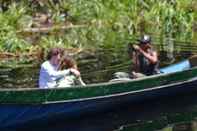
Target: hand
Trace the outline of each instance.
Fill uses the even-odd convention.
[[[72,73],[77,77],[81,76],[80,75],[80,72],[77,70],[73,68],[71,68],[70,71]]]
[[[132,76],[135,80],[137,78],[137,74],[136,76],[137,73],[134,71],[132,71]]]
[[[139,51],[140,49],[141,48],[137,45],[133,45],[134,50]]]

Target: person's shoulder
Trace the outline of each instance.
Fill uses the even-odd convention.
[[[41,66],[42,68],[47,67],[50,65],[49,61],[46,61],[42,63]]]

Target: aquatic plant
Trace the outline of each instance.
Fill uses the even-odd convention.
[[[1,41],[0,50],[5,51],[13,52],[16,50],[27,50],[32,43],[26,39],[26,33],[18,33],[19,29],[21,31],[26,28],[30,28],[34,22],[34,17],[35,13],[41,13],[48,16],[52,23],[53,27],[59,26],[86,25],[82,28],[71,28],[63,30],[59,29],[50,30],[44,33],[40,32],[30,34],[28,37],[37,35],[39,39],[34,44],[47,48],[60,45],[66,47],[89,48],[104,48],[108,49],[112,48],[116,51],[126,46],[129,41],[135,42],[135,39],[142,34],[147,33],[152,35],[155,44],[171,45],[174,43],[167,40],[186,41],[196,41],[194,30],[196,25],[197,15],[197,7],[196,9],[197,2],[193,0],[159,0],[161,1],[153,0],[126,0],[122,1],[108,0],[109,1],[101,0],[40,0],[42,1],[29,0],[19,1],[11,0],[1,1],[0,22],[0,36],[1,34],[0,43]]]

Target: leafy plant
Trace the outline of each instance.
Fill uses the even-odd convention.
[[[134,39],[140,35],[146,33],[151,34],[156,39],[160,39],[158,44],[165,44],[165,38],[170,39],[174,39],[182,41],[196,41],[194,29],[196,28],[197,14],[197,7],[196,9],[197,2],[193,0],[159,0],[161,1],[153,0],[126,0],[122,1],[114,0],[51,0],[27,0],[21,1],[10,0],[6,1],[1,1],[1,5],[7,6],[7,11],[0,11],[0,35],[2,36],[0,39],[1,43],[0,50],[14,51],[14,49],[21,50],[30,46],[23,36],[18,36],[17,31],[27,27],[31,27],[31,23],[33,22],[33,14],[36,12],[50,14],[54,26],[60,25],[65,26],[67,21],[72,25],[86,25],[82,28],[71,28],[64,31],[60,30],[53,30],[48,33],[35,34],[40,36],[41,40],[36,43],[42,47],[49,48],[58,45],[65,47],[90,48],[113,48],[118,51],[120,48],[124,48],[129,41]]]

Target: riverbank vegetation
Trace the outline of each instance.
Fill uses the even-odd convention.
[[[189,42],[190,46],[192,42],[195,44],[197,40],[197,1],[193,0],[128,0],[120,1],[122,0],[25,0],[21,1],[13,0],[0,0],[0,50],[1,54],[0,57],[6,56],[5,53],[17,55],[26,54],[36,54],[40,57],[40,52],[54,46],[58,46],[66,48],[75,48],[77,51],[85,49],[110,49],[119,50],[123,49],[129,41],[135,42],[139,35],[146,33],[150,34],[155,42],[155,44],[166,44],[168,48],[174,42],[170,40]]]
[[[128,57],[126,48],[128,43],[135,43],[141,34],[150,34],[153,39],[153,44],[160,50],[167,51],[168,58],[173,59],[173,51],[184,51],[197,52],[197,0],[108,0],[0,0],[0,75],[2,87],[14,87],[19,84],[19,87],[36,87],[40,63],[43,59],[47,50],[52,47],[59,46],[67,49],[73,56],[77,56],[76,60],[80,69],[82,76],[86,83],[92,83],[103,82],[110,79],[113,73],[119,71],[126,71],[130,66],[131,62]],[[165,60],[165,65],[169,64],[165,57],[162,57],[161,61]],[[185,58],[181,53],[180,59]]]

